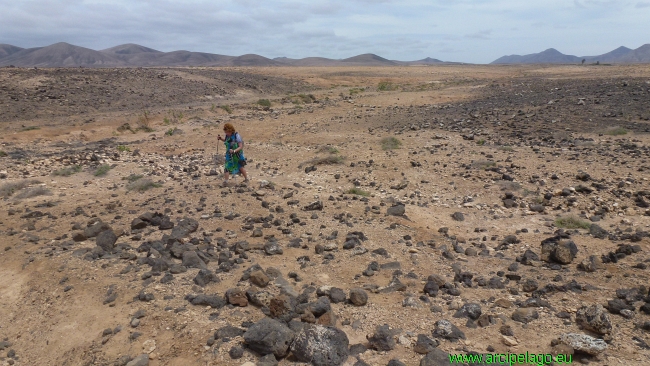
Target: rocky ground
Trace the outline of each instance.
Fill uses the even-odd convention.
[[[437,66],[433,67],[202,69],[0,69],[0,118],[6,130],[0,138],[0,229],[4,240],[0,250],[0,364],[7,365],[344,365],[445,365],[449,354],[528,353],[571,354],[574,362],[599,365],[650,364],[650,298],[648,276],[650,241],[650,67]],[[250,184],[236,177],[228,187],[220,187],[223,147],[215,140],[225,122],[232,122],[245,139]]]

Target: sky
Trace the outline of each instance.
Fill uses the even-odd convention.
[[[650,42],[650,0],[420,0],[348,0],[342,1],[300,0],[0,0],[0,42],[25,48],[46,46],[60,41],[99,50],[126,43],[135,43],[162,51],[186,50],[236,56],[251,53],[271,58],[278,57],[301,58],[315,56],[339,59],[372,52],[387,59],[409,61],[431,57],[445,61],[488,63],[504,55],[537,53],[552,47],[563,53],[581,56],[600,55],[621,46],[634,49]]]

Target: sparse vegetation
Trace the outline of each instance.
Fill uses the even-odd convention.
[[[25,127],[20,131],[25,131],[40,130],[40,127],[36,126],[27,126],[29,127]]]
[[[520,184],[519,183],[505,180],[503,180],[498,182],[498,186],[499,185],[501,190],[506,191],[517,191],[521,189],[522,188]]]
[[[316,157],[305,163],[308,165],[332,165],[341,164],[345,159],[344,157],[337,155],[328,155],[330,156],[326,156]]]
[[[366,90],[363,88],[352,88],[349,90],[349,94],[351,95],[355,95],[363,92]]]
[[[83,168],[79,165],[72,165],[74,166],[67,167],[57,170],[52,173],[52,175],[57,176],[70,176],[76,173],[79,173],[82,169]]]
[[[628,130],[624,128],[620,127],[618,127],[605,131],[604,134],[612,136],[617,136],[624,135],[628,133]]]
[[[16,192],[26,188],[31,185],[42,183],[39,180],[29,179],[27,180],[23,180],[15,182],[11,182],[3,184],[0,188],[0,197],[6,198],[12,195]]]
[[[381,145],[383,150],[391,150],[401,148],[399,147],[403,144],[395,137],[386,137],[381,140]]]
[[[170,110],[167,115],[163,120],[164,125],[184,123],[182,121],[183,117],[184,119],[184,114],[180,111],[178,111]]]
[[[183,131],[175,127],[173,128],[169,128],[165,133],[165,135],[170,136],[174,136],[172,135],[178,134],[182,132]]]
[[[497,165],[494,161],[486,160],[476,160],[478,161],[473,161],[471,164],[472,168],[477,169],[484,170]]]
[[[380,91],[389,91],[396,90],[397,88],[392,82],[388,81],[380,81],[378,84],[377,90]]]
[[[555,220],[555,226],[562,228],[571,229],[589,229],[592,224],[587,221],[579,218],[573,215],[568,216],[560,217]]]
[[[5,152],[6,151],[1,150],[0,151],[0,157],[5,157],[9,155]]]
[[[156,188],[161,187],[161,185],[154,182],[150,179],[146,178],[147,179],[138,179],[130,183],[126,187],[128,191],[132,191],[143,192],[148,190],[152,188]]]
[[[498,147],[499,150],[504,151],[510,152],[514,151],[513,147],[509,145],[506,145]]]
[[[94,176],[98,176],[97,177],[106,175],[111,168],[111,166],[107,164],[105,164],[100,166],[95,170],[94,175]]]
[[[136,174],[132,174],[130,175],[121,179],[126,180],[131,183],[136,181],[144,177],[143,176],[143,175]]]
[[[124,145],[118,145],[117,148],[118,151],[121,152],[129,152],[131,151],[130,148]]]
[[[152,132],[154,131],[152,127],[151,126],[151,121],[149,117],[149,113],[147,110],[143,110],[141,114],[138,117],[137,123],[138,125],[137,130],[140,130],[146,132]]]
[[[220,108],[229,114],[232,114],[233,112],[232,108],[230,106],[226,105],[221,105]]]
[[[121,133],[127,131],[131,131],[129,132],[135,133],[135,132],[132,128],[129,123],[123,123],[119,128],[118,126],[117,131]]]
[[[481,146],[485,144],[486,142],[486,140],[484,139],[480,139],[476,141],[477,146],[478,145],[482,145]]]
[[[16,195],[15,198],[20,199],[30,198],[40,196],[46,195],[50,195],[52,194],[50,190],[46,188],[41,186],[36,186],[38,187],[33,187],[23,191]]]
[[[257,102],[258,105],[265,107],[271,107],[272,104],[271,103],[269,99],[259,99]]]
[[[321,146],[318,150],[317,152],[320,153],[339,154],[339,150],[336,148],[332,146]]]
[[[290,97],[291,102],[294,104],[306,104],[313,103],[316,99],[316,97],[312,94],[298,94]]]
[[[349,194],[360,195],[366,197],[370,196],[370,192],[365,191],[357,187],[354,187],[345,192]]]

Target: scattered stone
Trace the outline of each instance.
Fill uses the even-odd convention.
[[[250,273],[250,282],[255,285],[259,287],[265,287],[269,284],[270,280],[268,276],[263,272],[263,271],[260,270]]]
[[[452,214],[452,219],[454,219],[456,221],[464,221],[465,219],[464,214],[461,212],[456,212]]]
[[[449,364],[449,353],[446,352],[438,348],[437,348],[432,351],[422,358],[419,365],[422,366],[440,366]]]
[[[528,323],[534,320],[539,318],[539,315],[537,311],[533,308],[518,308],[513,312],[512,317],[511,315],[512,320],[523,323]]]
[[[355,305],[356,306],[365,306],[368,300],[368,296],[366,292],[362,289],[360,288],[354,288],[350,290],[350,295],[349,295],[351,303]]]
[[[405,213],[405,206],[402,204],[395,204],[387,209],[387,215],[394,216],[403,216]]]
[[[148,366],[149,364],[149,355],[145,353],[138,356],[132,360],[127,363],[126,366]]]

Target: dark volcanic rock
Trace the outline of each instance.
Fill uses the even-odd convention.
[[[480,305],[476,303],[466,303],[454,314],[453,318],[469,318],[475,320],[479,318],[482,313]]]
[[[387,324],[381,325],[383,326],[378,326],[375,332],[372,336],[367,336],[368,341],[371,347],[376,350],[381,351],[389,351],[395,348],[396,343],[394,339],[395,331],[391,329]]]
[[[435,325],[435,329],[432,331],[432,335],[436,338],[442,338],[447,339],[451,341],[456,341],[460,339],[466,339],[465,334],[457,327],[452,323],[447,320],[442,320],[436,321]]]
[[[203,287],[212,282],[220,282],[219,278],[212,272],[209,270],[205,269],[201,269],[198,273],[194,279],[194,282],[198,285],[202,287]]]
[[[105,230],[98,234],[96,238],[96,242],[97,246],[101,247],[104,251],[108,253],[112,253],[114,249],[116,241],[117,241],[117,237],[113,231],[114,230]]]
[[[249,327],[243,335],[244,340],[250,349],[262,355],[272,354],[280,358],[287,355],[291,343],[294,339],[295,334],[286,324],[270,318],[264,318]]]
[[[449,353],[446,352],[437,348],[436,348],[423,357],[420,362],[419,366],[438,366],[449,365]]]
[[[185,297],[185,300],[189,301],[192,305],[203,306],[209,306],[213,308],[221,308],[226,305],[226,300],[222,297],[218,295],[214,295],[198,294],[199,295],[190,294]]]
[[[427,354],[433,350],[438,346],[438,341],[434,340],[423,334],[419,334],[416,343],[414,347],[414,352],[421,354]]]
[[[187,268],[207,269],[205,262],[200,258],[196,251],[185,251],[182,256],[182,265]]]
[[[576,313],[576,323],[585,329],[602,335],[609,334],[612,330],[612,326],[611,321],[607,312],[600,303],[595,305],[581,307]]]
[[[403,216],[405,213],[405,206],[402,204],[397,204],[392,206],[387,209],[387,215],[394,216]]]
[[[456,221],[464,221],[465,219],[464,214],[461,212],[456,212],[452,214],[452,218]]]
[[[367,303],[368,297],[366,291],[360,288],[354,288],[350,290],[350,295],[349,295],[351,303],[355,305],[356,306],[363,306]]]
[[[533,308],[519,308],[513,312],[512,317],[511,315],[512,320],[523,323],[528,323],[534,320],[539,318],[539,315],[537,311]]]

